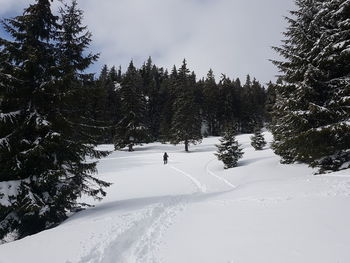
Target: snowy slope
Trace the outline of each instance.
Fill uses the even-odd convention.
[[[350,208],[350,172],[346,171],[320,176],[312,175],[313,171],[304,165],[280,165],[278,157],[274,155],[270,149],[256,151],[249,145],[249,135],[237,136],[245,149],[245,154],[239,163],[239,167],[223,171],[223,166],[213,155],[218,138],[206,138],[202,144],[191,147],[191,153],[185,153],[182,146],[163,145],[156,143],[138,147],[135,152],[115,152],[99,162],[100,178],[114,183],[108,190],[108,196],[94,207],[74,215],[62,225],[15,242],[0,245],[0,263],[50,262],[55,263],[91,262],[116,263],[131,262],[199,263],[294,262],[314,262],[321,263],[350,262]],[[166,150],[170,157],[168,165],[162,165],[162,154]],[[112,146],[105,145],[100,148],[112,149]],[[271,139],[271,134],[264,134]]]

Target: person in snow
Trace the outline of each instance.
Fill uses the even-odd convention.
[[[169,157],[167,153],[165,152],[163,156],[164,165],[165,163],[166,165],[168,161],[168,157]]]

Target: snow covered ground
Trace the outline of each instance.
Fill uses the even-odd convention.
[[[350,263],[350,170],[315,177],[312,169],[300,164],[282,165],[270,149],[256,151],[250,146],[249,135],[242,135],[237,137],[245,149],[245,154],[239,162],[239,167],[226,170],[213,154],[219,138],[207,138],[199,145],[190,147],[191,153],[184,153],[183,145],[173,146],[156,143],[137,147],[135,152],[115,152],[99,162],[99,177],[114,184],[108,190],[108,196],[94,207],[73,215],[60,226],[23,239],[15,242],[0,245],[0,263],[83,263],[87,262],[120,263],[155,263],[159,262],[170,263],[282,263],[280,262]],[[170,157],[168,165],[162,164],[162,155],[166,150]],[[112,149],[112,146],[105,145],[101,148]],[[266,137],[271,141],[271,135],[267,133]]]

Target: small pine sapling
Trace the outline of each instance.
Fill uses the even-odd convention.
[[[260,126],[259,128],[256,128],[254,134],[251,138],[251,144],[254,148],[256,150],[261,150],[266,146],[266,142],[263,135],[261,131],[261,130]]]
[[[218,160],[221,160],[224,164],[224,169],[227,169],[232,168],[237,166],[237,163],[240,158],[242,158],[243,154],[242,149],[235,138],[235,132],[233,129],[229,129],[225,131],[224,135],[220,140],[219,138],[220,144],[216,145],[218,149],[217,153],[214,154],[217,156]]]

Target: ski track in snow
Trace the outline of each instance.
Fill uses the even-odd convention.
[[[173,169],[178,172],[182,174],[192,181],[192,183],[196,186],[199,191],[199,192],[204,193],[208,192],[207,191],[207,187],[199,182],[198,180],[189,174],[173,166],[169,166]]]
[[[140,158],[147,157],[150,155],[135,155],[131,156],[125,156],[113,157],[100,159],[99,162],[106,161],[116,160],[121,159],[125,159]]]
[[[163,261],[157,257],[157,252],[161,244],[161,240],[164,233],[172,224],[175,216],[185,208],[186,202],[182,196],[170,197],[166,202],[159,203],[146,208],[136,214],[124,215],[122,222],[117,222],[111,226],[111,229],[105,238],[87,254],[81,259],[79,263],[153,263],[159,263]]]
[[[191,197],[201,194],[207,193],[207,186],[203,184],[193,176],[186,172],[174,166],[169,167],[189,179],[197,189],[197,192],[191,195],[177,196],[171,197],[166,201],[158,203],[145,208],[137,214],[127,214],[122,217],[123,220],[110,218],[114,223],[110,226],[110,230],[102,240],[83,257],[79,263],[125,263],[160,263],[164,261],[157,255],[159,248],[162,243],[162,238],[165,232],[173,223],[176,216],[185,209],[187,204],[191,201]],[[209,169],[209,164],[214,160],[210,160],[205,167],[207,173],[232,188],[237,188],[225,179],[217,175]]]
[[[209,168],[209,164],[213,161],[217,159],[213,159],[208,162],[207,161],[206,168],[206,172],[210,175],[216,178],[220,181],[223,182],[230,187],[234,189],[238,187],[234,185],[227,180],[217,175],[212,171]]]
[[[137,195],[118,195],[100,207],[82,214],[63,226],[62,234],[57,232],[53,237],[47,230],[47,238],[32,241],[27,248],[34,252],[19,253],[22,258],[14,262],[50,262],[55,252],[63,255],[60,262],[71,263],[165,263],[174,258],[173,262],[222,262],[231,263],[250,258],[249,262],[283,262],[283,260],[268,260],[267,252],[277,257],[286,258],[288,262],[350,262],[342,259],[348,257],[349,236],[347,225],[349,214],[340,210],[346,208],[350,195],[350,177],[347,171],[317,176],[310,176],[311,170],[292,170],[293,166],[281,166],[277,161],[255,166],[254,160],[262,160],[273,156],[251,151],[245,164],[249,170],[242,169],[243,174],[249,177],[252,172],[260,173],[260,169],[267,174],[247,180],[235,179],[236,185],[232,184],[224,175],[233,173],[222,173],[216,164],[212,154],[204,155],[191,155],[195,161],[190,160],[187,156],[165,166],[159,164],[162,152],[141,151],[138,155],[128,154],[100,159],[110,173],[115,164],[109,161],[120,159],[126,168],[136,166],[139,162],[139,158],[145,158],[145,174],[150,173],[161,174],[162,182],[154,184],[150,181],[148,192],[136,192],[143,187],[142,181],[135,184],[129,177],[124,183],[128,183]],[[52,246],[39,254],[45,254],[45,260],[34,260],[38,255],[35,251],[57,236],[59,241],[66,240],[65,245],[70,250],[66,258],[60,247]],[[156,191],[163,187],[172,187],[172,181],[179,184],[173,194],[164,196],[164,190]],[[327,252],[324,260],[317,260],[313,257],[328,250],[330,246],[333,259],[327,261]],[[76,230],[77,237],[71,248],[67,238],[70,230]],[[256,240],[267,240],[267,244],[271,244],[271,248],[254,247]],[[277,168],[277,173],[287,173],[288,177],[267,176],[268,171]],[[299,256],[290,250],[290,243],[298,247],[294,251],[301,251]],[[20,247],[16,247],[7,256],[17,256]],[[219,259],[213,260],[209,257],[216,252]],[[163,175],[168,173],[172,175],[170,182]],[[142,173],[142,163],[135,172]],[[320,224],[314,224],[316,217],[321,219]],[[249,146],[247,134],[244,144]],[[0,261],[7,257],[0,254]],[[258,260],[251,259],[256,253]],[[233,195],[222,195],[232,191]],[[188,258],[203,259],[189,261]],[[334,207],[328,216],[328,209]],[[80,231],[85,233],[80,237]],[[311,206],[314,210],[309,213]],[[149,178],[155,180],[157,176]],[[254,253],[250,253],[253,246]],[[121,178],[114,179],[118,182]]]
[[[191,195],[170,197],[167,201],[152,205],[146,208],[135,216],[135,213],[132,217],[125,215],[122,222],[117,222],[112,225],[108,234],[103,240],[86,254],[79,263],[116,263],[161,263],[162,261],[157,255],[164,232],[172,225],[177,214],[185,209],[186,205],[190,202],[191,198],[198,193],[203,194],[207,192],[207,187],[191,175],[176,167],[170,165],[170,168],[176,171],[190,180],[194,184],[198,192]]]

